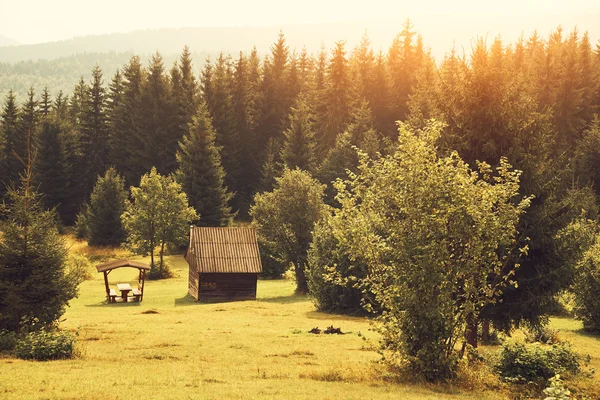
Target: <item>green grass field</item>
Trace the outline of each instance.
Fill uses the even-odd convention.
[[[506,397],[503,391],[493,388],[470,391],[453,387],[393,383],[385,379],[375,362],[378,357],[363,336],[376,343],[377,337],[367,319],[317,313],[309,298],[295,296],[293,281],[259,281],[257,301],[205,304],[194,302],[187,297],[187,265],[181,256],[172,256],[169,260],[177,277],[168,280],[147,282],[143,303],[106,304],[101,273],[80,285],[80,297],[73,300],[61,323],[64,328],[79,332],[78,345],[79,356],[75,359],[49,362],[32,362],[8,358],[0,359],[0,399],[250,399],[263,398],[286,399],[497,399]],[[561,329],[564,338],[571,340],[581,353],[592,353],[592,367],[600,368],[600,339],[580,334],[579,323],[569,319],[554,319],[553,326]],[[136,270],[121,269],[109,274],[111,285],[122,282],[135,282]],[[324,328],[332,324],[348,334],[342,335],[312,335],[307,332],[314,327]]]

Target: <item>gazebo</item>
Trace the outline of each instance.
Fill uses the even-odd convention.
[[[150,267],[143,263],[138,261],[128,260],[117,260],[102,264],[101,264],[96,267],[98,272],[103,273],[107,299],[108,303],[124,302],[128,302],[128,296],[129,292],[132,292],[132,300],[141,302],[143,298],[144,285],[146,272],[150,270]],[[122,284],[117,284],[118,290],[122,292],[120,298],[114,289],[110,289],[108,280],[108,276],[114,269],[126,267],[134,268],[139,270],[138,281],[138,288],[132,289],[128,283]]]

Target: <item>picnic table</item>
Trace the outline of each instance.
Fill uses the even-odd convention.
[[[116,285],[120,292],[121,291],[123,302],[127,302],[128,300],[128,293],[133,290],[129,284],[130,283],[120,283]]]

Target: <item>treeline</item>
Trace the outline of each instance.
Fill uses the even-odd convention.
[[[0,95],[4,98],[11,89],[19,99],[25,99],[30,87],[39,88],[47,87],[51,94],[56,95],[61,91],[68,93],[72,92],[74,82],[76,82],[83,76],[87,82],[91,77],[91,71],[96,64],[100,65],[105,76],[112,76],[118,69],[127,64],[133,54],[130,50],[125,52],[106,52],[102,53],[94,52],[83,53],[54,59],[40,59],[12,62],[0,62]],[[178,54],[174,52],[165,55],[165,65],[171,66],[178,59]],[[202,52],[195,52],[192,56],[196,59],[205,59],[210,53]],[[151,58],[149,53],[137,54],[144,60]]]
[[[47,206],[56,207],[63,223],[72,224],[82,204],[88,199],[97,178],[113,165],[129,185],[138,185],[140,177],[154,166],[160,174],[176,173],[183,159],[200,164],[191,150],[194,143],[213,158],[223,164],[225,188],[217,188],[221,179],[195,180],[188,191],[202,192],[212,184],[219,202],[225,198],[238,217],[245,218],[255,193],[271,190],[283,167],[304,169],[327,185],[327,203],[336,205],[331,181],[357,169],[356,146],[371,156],[389,153],[397,136],[396,120],[405,120],[418,129],[433,117],[448,124],[441,138],[440,151],[457,150],[467,162],[485,161],[496,166],[502,155],[523,172],[521,193],[536,197],[522,222],[525,235],[531,239],[526,264],[520,271],[533,286],[525,290],[515,289],[515,296],[534,316],[550,303],[561,280],[568,280],[552,242],[559,231],[584,209],[595,217],[598,188],[598,125],[593,117],[600,104],[600,49],[594,48],[587,35],[576,31],[566,34],[558,27],[546,40],[537,34],[507,46],[498,37],[489,45],[481,39],[475,42],[470,58],[451,50],[438,66],[408,21],[386,52],[374,52],[366,35],[356,49],[346,49],[343,42],[316,55],[290,51],[282,33],[264,59],[256,51],[231,57],[223,54],[205,64],[199,77],[194,72],[191,55],[187,47],[170,70],[157,52],[146,67],[136,55],[106,83],[99,65],[92,72],[91,82],[80,80],[71,94],[51,97],[45,89],[38,97],[32,88],[21,105],[12,93],[7,96],[2,113],[1,180],[6,184],[17,181],[27,145],[27,133],[33,133],[30,146],[38,148],[34,169]],[[184,141],[191,127],[203,132],[200,139]],[[226,224],[229,218],[216,219],[209,224]],[[212,149],[212,129],[218,157]],[[197,176],[202,170],[189,171]]]

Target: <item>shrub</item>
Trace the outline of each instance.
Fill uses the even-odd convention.
[[[580,357],[571,349],[570,345],[565,343],[548,346],[542,345],[538,343],[528,345],[521,343],[515,343],[513,344],[505,344],[500,354],[496,369],[501,376],[506,380],[517,383],[524,383],[541,379],[545,380],[562,373],[567,372],[575,374],[580,372]]]
[[[285,261],[280,260],[275,256],[273,251],[265,244],[261,241],[259,241],[259,247],[261,260],[263,268],[261,275],[261,277],[268,279],[277,279],[281,278],[286,271],[289,266]]]
[[[77,284],[77,285],[84,281],[92,278],[92,274],[91,271],[92,265],[90,261],[86,256],[78,254],[68,255],[67,264],[67,269],[68,273],[72,278],[73,282]]]
[[[16,333],[11,331],[4,330],[0,330],[0,352],[4,352],[11,351],[13,350],[16,344]]]
[[[89,235],[88,211],[89,207],[87,203],[83,203],[80,210],[76,217],[75,223],[75,227],[74,231],[75,235],[78,239],[86,239]]]
[[[559,330],[555,330],[545,326],[530,329],[529,331],[525,332],[525,341],[528,343],[540,343],[550,345],[561,343],[559,335]]]
[[[54,330],[48,331],[42,330],[29,333],[18,339],[15,348],[15,352],[18,358],[29,360],[35,360],[42,361],[58,359],[65,359],[73,357],[75,338],[70,332]]]
[[[309,291],[317,308],[322,311],[339,312],[350,314],[356,314],[364,311],[361,302],[363,297],[362,290],[358,287],[357,282],[366,276],[367,268],[359,263],[352,263],[347,253],[335,237],[328,219],[324,219],[315,226],[313,234],[313,239],[308,255],[309,268],[307,272]]]
[[[575,301],[574,312],[577,318],[583,321],[584,329],[591,331],[600,331],[600,297],[597,295],[600,290],[600,234],[593,245],[584,255],[578,266],[577,274],[574,287]]]
[[[543,392],[547,397],[543,400],[567,400],[571,399],[571,394],[569,390],[565,388],[563,382],[558,374],[553,377],[549,379],[549,385]]]

